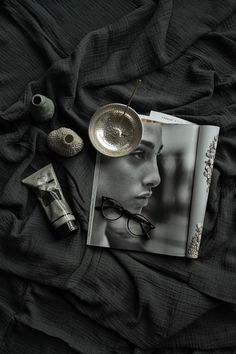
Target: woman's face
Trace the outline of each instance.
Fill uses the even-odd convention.
[[[112,158],[103,156],[101,160],[101,164],[98,188],[97,193],[97,197],[100,203],[102,196],[106,196],[114,199],[120,202],[124,208],[133,213],[140,213],[143,207],[147,206],[149,199],[152,194],[152,189],[160,184],[160,178],[157,161],[158,156],[162,148],[162,132],[160,124],[156,123],[145,123],[143,125],[143,135],[140,145],[133,152],[126,156],[118,158]]]

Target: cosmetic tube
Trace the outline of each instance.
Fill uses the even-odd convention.
[[[54,170],[52,164],[49,164],[44,167],[21,181],[34,190],[41,204],[54,228],[56,229],[60,236],[65,236],[79,229],[79,223],[75,218],[68,204],[65,199],[56,175]]]

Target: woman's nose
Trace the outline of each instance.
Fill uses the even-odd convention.
[[[143,184],[148,187],[153,188],[157,187],[160,183],[161,182],[161,178],[159,173],[159,169],[157,163],[156,158],[147,166],[146,167],[144,173]]]

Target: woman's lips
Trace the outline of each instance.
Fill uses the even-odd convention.
[[[151,198],[152,192],[142,192],[144,193],[140,193],[136,198],[138,200],[139,204],[143,206],[147,206],[150,196]]]
[[[135,198],[140,199],[147,199],[151,197],[152,193],[153,192],[143,192],[141,193]]]

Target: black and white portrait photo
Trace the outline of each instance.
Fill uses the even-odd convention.
[[[158,253],[170,253],[178,255],[184,255],[186,245],[188,216],[191,198],[191,192],[193,177],[197,138],[197,130],[194,126],[188,125],[182,126],[162,124],[152,120],[144,119],[143,124],[143,132],[141,141],[138,147],[128,155],[121,157],[109,157],[99,154],[97,157],[91,206],[88,239],[89,245]]]

